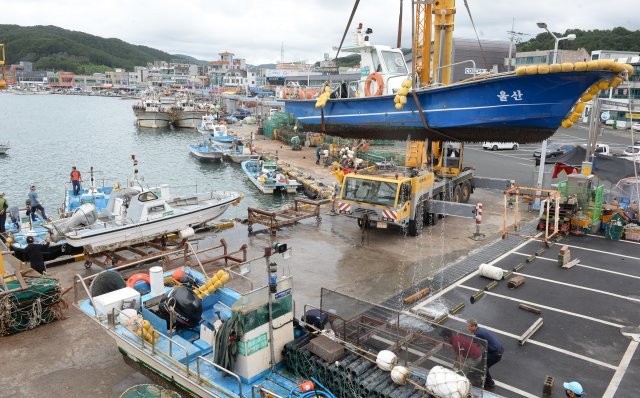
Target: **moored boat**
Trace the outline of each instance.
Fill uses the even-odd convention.
[[[8,153],[7,152],[10,148],[10,142],[8,141],[4,142],[0,142],[0,155],[4,154]]]
[[[200,160],[207,160],[211,161],[216,160],[222,160],[226,152],[221,146],[214,144],[207,139],[205,141],[197,144],[190,144],[188,147],[192,155]]]
[[[262,192],[266,194],[272,194],[279,191],[289,193],[295,193],[300,185],[295,179],[290,179],[280,172],[275,162],[262,160],[248,160],[241,163],[242,169],[254,185]]]
[[[207,115],[208,109],[202,104],[198,104],[190,98],[189,98],[176,102],[178,103],[173,107],[174,115],[173,119],[176,127],[183,128],[197,128],[202,121],[202,117]]]
[[[236,139],[232,146],[229,150],[225,152],[224,156],[234,163],[241,163],[248,160],[258,160],[261,155],[255,152],[254,148],[245,145],[240,141]]]
[[[136,119],[136,125],[140,127],[153,128],[159,128],[168,127],[172,120],[172,114],[170,106],[164,105],[158,100],[154,98],[146,98],[141,100],[139,104],[135,104],[132,106]]]
[[[216,118],[212,115],[203,115],[201,124],[197,128],[197,130],[204,135],[211,138],[218,143],[226,147],[230,147],[233,143],[236,137],[232,136],[226,125],[218,124]]]

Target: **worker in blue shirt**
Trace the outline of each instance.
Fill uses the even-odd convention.
[[[38,195],[36,191],[36,186],[32,185],[28,194],[28,198],[30,202],[30,210],[31,218],[34,222],[36,219],[36,210],[40,211],[43,219],[48,220],[48,219],[45,213],[45,210],[41,203],[38,199]]]
[[[474,319],[467,319],[467,325],[468,331],[477,337],[487,341],[487,365],[486,378],[484,386],[487,387],[493,387],[495,383],[489,371],[490,368],[501,360],[504,352],[504,348],[502,344],[495,335],[495,334],[484,328],[479,327],[477,321]]]

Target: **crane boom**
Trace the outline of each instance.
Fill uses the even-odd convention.
[[[5,48],[4,44],[0,44],[1,51],[1,55],[0,64],[2,71],[2,76],[0,80],[0,90],[5,89],[7,85],[6,80],[6,69],[5,52]]]
[[[426,86],[435,83],[448,85],[451,81],[452,46],[453,38],[455,9],[455,0],[429,0],[415,2],[415,12],[414,53],[421,56],[421,65],[417,68],[421,86]],[[433,36],[433,58],[431,57],[432,43]]]

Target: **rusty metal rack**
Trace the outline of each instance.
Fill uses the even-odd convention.
[[[169,261],[179,258],[183,258],[186,262],[187,258],[194,255],[193,250],[190,250],[190,245],[187,239],[177,240],[162,238],[153,241],[131,245],[114,250],[95,253],[85,253],[85,267],[89,268],[93,263],[105,269],[117,268],[118,269],[125,269],[149,262],[160,260],[164,266],[168,265]],[[228,267],[230,261],[236,264],[244,263],[247,259],[247,244],[243,245],[239,250],[230,252],[227,244],[225,240],[221,239],[218,245],[195,251],[196,255],[200,253],[222,249],[222,253],[204,259],[203,264],[207,264],[223,260]]]
[[[248,207],[248,232],[253,233],[253,224],[259,224],[267,226],[273,236],[276,234],[277,229],[287,225],[290,225],[307,218],[315,217],[317,222],[321,222],[320,209],[321,205],[330,202],[327,199],[314,201],[309,199],[301,198],[294,198],[294,207],[291,209],[287,209],[275,211],[268,211],[252,207]]]
[[[547,244],[552,237],[558,234],[558,218],[554,217],[553,225],[549,224],[550,207],[554,205],[554,214],[559,214],[559,205],[561,197],[561,193],[557,190],[516,186],[504,191],[504,203],[502,237],[504,240],[508,235],[541,240]],[[522,223],[520,217],[520,198],[524,198],[530,201],[540,198],[543,210],[546,214],[544,225],[544,237],[539,237],[536,235],[530,235],[521,233]],[[509,225],[509,207],[510,199],[513,199],[513,223]]]

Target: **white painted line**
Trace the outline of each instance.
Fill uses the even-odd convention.
[[[502,388],[517,394],[526,398],[538,398],[538,396],[512,386],[504,383],[500,382],[494,378],[494,381],[496,385]]]
[[[640,276],[633,275],[625,273],[595,267],[586,265],[582,263],[576,265],[576,267],[580,267],[594,270],[602,272],[609,273],[622,276],[636,279],[640,279]],[[557,263],[557,260],[552,259],[540,256],[536,256],[539,259]],[[513,254],[519,255],[521,256],[530,257],[531,255],[524,253],[514,252]]]
[[[625,255],[613,252],[609,252],[601,250],[587,248],[575,245],[565,244],[563,245],[566,246],[582,250],[590,251],[595,252],[622,257],[629,258],[637,260],[640,260],[640,257],[637,257]]]
[[[617,328],[617,329],[621,328],[626,325],[618,324],[597,318],[573,312],[554,307],[549,306],[534,302],[523,300],[508,296],[497,293],[486,291],[485,294],[490,296],[494,296],[500,298],[508,300],[533,306],[538,308],[552,311],[599,323]],[[473,291],[479,290],[474,288],[463,285],[460,285],[459,287]]]
[[[629,240],[622,239],[617,242],[619,242],[626,243],[640,245],[640,242],[631,241]],[[587,236],[596,237],[596,238],[607,239],[603,236],[592,234],[587,234]]]
[[[633,340],[632,340],[629,345],[611,381],[603,395],[603,398],[607,398],[614,397],[617,390],[622,380],[637,348],[639,343]]]
[[[499,153],[496,153],[492,151],[493,152],[488,152],[488,154],[506,157],[515,159],[524,160],[531,160],[533,163],[534,159],[533,157],[529,158],[527,158],[516,156]],[[471,150],[481,152],[487,152],[484,150],[472,148],[468,148]],[[528,166],[531,166],[531,164],[528,164]]]
[[[573,352],[551,345],[537,341],[538,340],[528,339],[527,342],[529,344],[537,345],[559,353],[579,359],[604,367],[615,370],[617,370],[618,367],[606,363],[583,355],[577,354]],[[483,325],[481,326],[486,329],[505,336],[518,340],[521,337],[511,333],[494,328]],[[448,318],[456,320],[460,322],[466,323],[466,319],[460,318],[450,314]]]
[[[535,279],[547,282],[560,285],[593,292],[618,298],[638,303],[640,303],[640,299],[638,299],[613,293],[607,291],[596,289],[586,287],[545,278],[534,276],[530,274],[526,274],[517,272],[514,272],[515,275],[520,275],[525,276],[529,278]]]
[[[456,286],[460,285],[478,274],[477,270],[463,278],[455,282],[446,288],[442,290],[434,295],[429,297],[425,300],[419,303],[410,309],[410,311],[416,311],[421,308],[450,291],[454,289]],[[492,265],[501,260],[505,258],[510,254],[521,248],[534,239],[528,239],[512,249],[504,253],[487,264]],[[541,233],[537,233],[536,237],[541,235]]]

